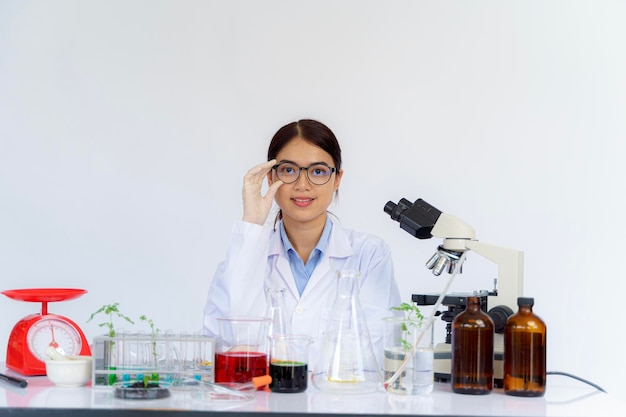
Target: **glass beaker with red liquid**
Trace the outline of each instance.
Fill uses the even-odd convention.
[[[314,341],[309,336],[294,334],[288,334],[284,335],[275,335],[270,338],[271,347],[270,350],[270,359],[269,374],[273,378],[269,386],[272,392],[285,393],[296,393],[306,391],[308,384],[308,346]]]
[[[214,379],[216,383],[244,383],[251,382],[254,377],[266,375],[268,371],[268,327],[270,322],[270,318],[254,317],[231,317],[227,318],[218,318],[220,337],[215,360],[215,375]]]

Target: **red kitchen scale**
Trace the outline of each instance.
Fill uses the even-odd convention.
[[[31,314],[21,319],[12,329],[8,342],[6,367],[23,375],[31,376],[38,375],[46,375],[45,361],[47,356],[46,351],[50,345],[66,355],[91,355],[88,342],[84,334],[78,325],[67,317],[48,313],[48,303],[76,299],[88,291],[81,289],[57,288],[35,288],[33,289],[20,289],[1,291],[4,295],[15,300],[42,303],[41,313]]]

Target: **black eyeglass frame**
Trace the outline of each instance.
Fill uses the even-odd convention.
[[[281,181],[286,184],[292,184],[298,181],[300,177],[303,170],[306,171],[306,175],[307,179],[311,184],[316,185],[323,185],[327,184],[332,176],[332,174],[337,172],[337,169],[323,162],[315,163],[307,167],[299,167],[296,163],[289,161],[284,161],[273,165],[272,169],[275,173],[277,178]],[[330,169],[330,174],[325,182],[320,184],[312,181],[309,172],[309,168],[320,165],[324,166]],[[294,166],[294,167],[298,168],[298,176],[293,181],[289,182],[284,181],[278,177],[278,173],[277,170],[279,166],[289,164]]]

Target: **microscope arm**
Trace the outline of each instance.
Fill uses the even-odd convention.
[[[497,299],[499,305],[505,305],[515,312],[517,305],[517,298],[523,294],[523,269],[524,257],[522,251],[491,245],[475,240],[475,233],[474,229],[456,216],[442,213],[439,217],[431,232],[432,236],[443,238],[443,249],[454,252],[463,252],[471,250],[496,264],[498,268],[497,283]]]
[[[513,311],[517,311],[517,298],[523,295],[523,278],[524,254],[522,251],[500,247],[476,241],[468,241],[465,241],[465,247],[494,262],[498,268],[498,291],[497,295],[498,305],[504,305],[508,307]],[[444,248],[446,243],[444,240]]]

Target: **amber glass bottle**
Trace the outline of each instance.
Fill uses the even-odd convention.
[[[545,392],[546,376],[546,341],[547,329],[545,324],[533,311],[534,299],[529,297],[519,297],[518,302],[519,311],[507,320],[504,335],[504,392],[509,395],[530,397],[543,396]]]
[[[467,300],[466,309],[454,319],[452,327],[452,365],[451,374],[452,390],[457,393],[468,394],[489,394],[493,387],[494,330],[494,325],[491,319],[480,307],[480,296],[469,296]]]

